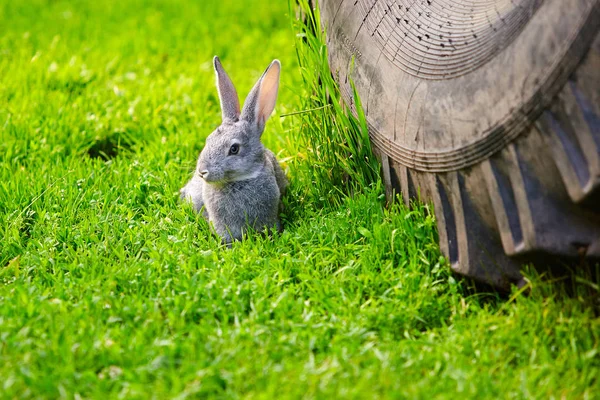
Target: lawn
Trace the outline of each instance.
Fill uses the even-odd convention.
[[[86,1],[46,0],[0,1],[0,398],[156,398],[487,398],[600,399],[600,306],[598,287],[579,269],[568,280],[554,279],[527,268],[529,294],[515,290],[506,296],[474,290],[469,282],[453,276],[436,243],[435,220],[428,205],[386,205],[376,163],[365,140],[365,121],[348,114],[327,73],[325,47],[295,19],[296,9],[283,0],[154,0]],[[211,62],[217,53],[243,97],[273,58],[282,60],[282,78],[278,102],[262,141],[278,155],[292,183],[285,199],[284,232],[271,238],[253,236],[229,249],[210,233],[208,224],[178,197],[178,190],[188,181],[206,137],[221,121]]]

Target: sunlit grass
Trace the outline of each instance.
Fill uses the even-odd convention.
[[[529,270],[530,295],[514,291],[509,297],[473,292],[465,282],[452,275],[436,244],[435,219],[426,206],[418,204],[410,210],[399,204],[386,206],[378,166],[366,141],[366,124],[359,112],[355,118],[341,101],[328,69],[317,15],[308,17],[309,29],[296,19],[295,4],[261,1],[0,1],[0,368],[0,398],[8,398],[442,398],[596,398],[600,392],[598,287],[579,270],[574,283],[552,282]],[[275,114],[269,121],[263,140],[285,164],[292,184],[285,203],[285,231],[273,238],[251,237],[227,250],[211,235],[206,221],[178,201],[177,191],[189,178],[202,143],[220,119],[210,60],[217,53],[243,96],[274,57],[283,64],[282,85]]]

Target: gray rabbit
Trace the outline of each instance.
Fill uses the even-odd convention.
[[[265,148],[260,140],[266,122],[274,109],[278,91],[281,65],[277,59],[272,62],[250,92],[241,111],[236,90],[232,82],[221,65],[219,58],[215,56],[213,60],[222,113],[222,124],[207,137],[205,145],[200,154],[193,177],[181,190],[181,198],[192,202],[196,211],[203,211],[204,217],[209,220],[217,234],[229,245],[234,240],[241,240],[248,226],[259,231],[275,229],[282,230],[279,218],[280,200],[288,184],[287,179],[272,151]]]

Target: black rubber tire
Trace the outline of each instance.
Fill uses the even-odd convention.
[[[405,202],[419,194],[422,200],[434,202],[441,248],[456,272],[505,290],[513,283],[521,283],[520,264],[525,261],[547,264],[585,258],[600,261],[600,1],[594,0],[319,0],[323,27],[326,31],[330,66],[346,100],[352,104],[349,71],[362,101],[375,151],[381,160],[389,197],[401,192]]]

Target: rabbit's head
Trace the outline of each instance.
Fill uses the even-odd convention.
[[[212,133],[207,137],[205,146],[200,155],[197,166],[198,173],[207,183],[218,184],[249,179],[259,174],[264,166],[264,147],[260,140],[266,122],[275,107],[279,83],[280,65],[278,59],[272,62],[250,92],[241,111],[236,90],[232,82],[220,63],[219,59],[215,56],[213,60],[222,113],[222,124]]]

